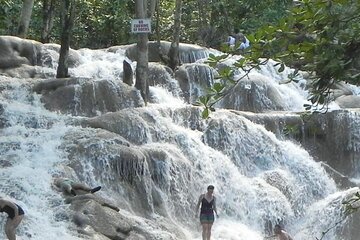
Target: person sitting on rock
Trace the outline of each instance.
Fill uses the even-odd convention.
[[[231,50],[233,50],[235,46],[235,43],[236,39],[231,35],[229,35],[227,39],[226,44],[229,46]]]
[[[84,192],[90,193],[94,193],[100,190],[101,188],[101,186],[95,187],[96,188],[91,188],[88,186],[84,184],[76,182],[68,178],[55,178],[54,181],[54,185],[58,188],[65,193],[75,196],[77,195],[76,191],[79,190],[86,191]]]

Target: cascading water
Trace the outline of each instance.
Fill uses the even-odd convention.
[[[152,233],[153,239],[200,239],[200,226],[194,212],[196,200],[209,184],[214,184],[217,198],[220,217],[213,226],[213,239],[224,240],[261,240],[270,224],[282,220],[295,239],[305,240],[321,237],[321,233],[342,219],[341,199],[347,193],[337,192],[334,181],[329,177],[319,163],[315,162],[309,154],[295,143],[278,139],[261,125],[255,124],[243,117],[225,110],[216,111],[209,120],[200,120],[200,110],[192,108],[160,87],[151,87],[154,102],[145,108],[126,109],[85,121],[112,132],[116,137],[97,139],[97,132],[91,128],[84,128],[72,124],[75,118],[46,110],[40,101],[40,96],[31,92],[32,81],[3,78],[1,84],[2,125],[0,142],[1,148],[0,188],[2,193],[15,199],[25,210],[26,218],[19,227],[18,234],[22,239],[48,240],[94,239],[75,231],[69,215],[69,205],[65,204],[61,196],[51,185],[53,175],[64,172],[64,166],[68,164],[70,154],[82,168],[76,174],[72,174],[92,185],[102,184],[103,188],[99,193],[113,200],[121,206],[129,217],[134,218],[143,229]],[[110,81],[115,84],[121,81],[122,63],[125,57],[123,51],[112,53],[104,51],[80,50],[81,62],[78,67],[70,69],[72,76]],[[182,235],[164,230],[151,224],[147,221],[164,221],[178,229]],[[113,162],[126,151],[131,152],[128,157],[136,155],[138,161],[119,161]],[[282,85],[278,90],[289,102],[295,90],[286,91]],[[326,240],[340,240],[335,231],[330,231],[326,236]],[[295,105],[290,103],[286,107],[298,106],[299,96],[305,95],[299,87]],[[131,189],[126,182],[138,181],[135,185],[137,190]],[[277,75],[274,70],[266,70],[268,75]],[[0,227],[0,238],[4,238],[2,225]],[[74,95],[80,97],[81,91]],[[121,175],[122,179],[115,181]],[[122,149],[119,153],[117,147]]]
[[[69,128],[65,125],[63,117],[55,113],[50,112],[43,108],[38,95],[32,94],[29,90],[29,86],[13,79],[8,79],[7,83],[1,82],[1,86],[7,86],[1,89],[1,103],[4,109],[2,116],[2,120],[5,126],[1,131],[0,143],[1,147],[0,152],[1,152],[0,187],[1,192],[5,197],[9,196],[17,200],[18,204],[23,207],[27,215],[17,233],[24,239],[77,239],[71,231],[71,226],[68,222],[63,220],[67,219],[66,211],[69,207],[63,203],[61,196],[55,192],[51,185],[52,179],[52,174],[57,171],[57,164],[66,161],[66,157],[63,152],[58,151],[58,147],[61,143],[61,139],[64,134]],[[3,224],[0,227],[0,238],[5,240]],[[2,215],[2,222],[6,220]]]

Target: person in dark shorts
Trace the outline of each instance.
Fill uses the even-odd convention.
[[[9,240],[16,240],[16,229],[22,220],[24,216],[24,212],[23,210],[20,206],[13,202],[0,197],[0,212],[4,212],[8,214],[8,217],[5,226],[5,233]]]
[[[217,217],[218,217],[216,205],[216,199],[214,195],[213,194],[214,190],[214,186],[210,184],[207,188],[207,193],[203,194],[200,195],[198,202],[196,206],[196,217],[198,217],[199,209],[200,207],[200,220],[202,227],[202,239],[205,240],[210,240],[211,236],[211,230],[213,223],[215,219],[214,214],[215,213]]]

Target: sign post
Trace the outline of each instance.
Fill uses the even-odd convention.
[[[132,20],[131,21],[131,32],[134,33],[151,33],[151,20],[149,19],[134,19]]]

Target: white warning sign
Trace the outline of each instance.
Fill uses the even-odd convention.
[[[131,20],[131,29],[132,33],[150,33],[151,31],[151,20],[149,19],[135,19]]]

